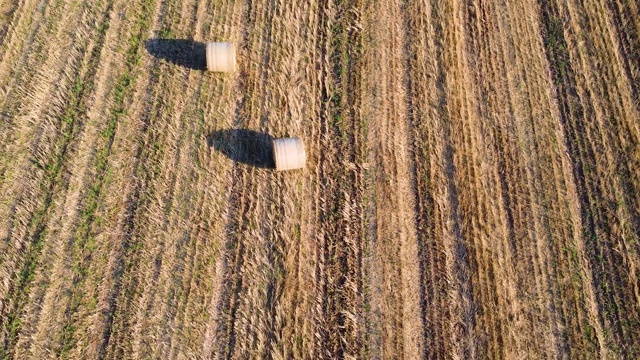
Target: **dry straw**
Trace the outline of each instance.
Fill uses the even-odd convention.
[[[306,159],[306,154],[303,142],[300,138],[297,137],[293,138],[273,139],[273,148],[276,170],[280,171],[304,168]]]
[[[206,48],[206,56],[207,68],[209,71],[222,72],[234,72],[236,68],[236,55],[233,43],[225,42],[208,42]]]

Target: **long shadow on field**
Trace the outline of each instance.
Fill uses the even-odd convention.
[[[155,57],[186,68],[196,70],[206,70],[206,48],[204,43],[185,39],[150,39],[145,42],[145,47],[148,52]]]
[[[260,168],[266,168],[270,169],[275,168],[273,156],[273,145],[272,138],[269,134],[245,129],[225,129],[212,132],[207,138],[207,144],[236,162],[242,163]]]

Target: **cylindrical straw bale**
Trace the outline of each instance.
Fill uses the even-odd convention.
[[[273,148],[276,170],[281,171],[295,169],[304,168],[306,160],[306,155],[303,141],[297,137],[289,138],[273,139]]]
[[[233,43],[227,42],[209,42],[206,46],[206,56],[207,68],[209,71],[222,72],[234,72],[236,67],[236,58],[235,49]]]

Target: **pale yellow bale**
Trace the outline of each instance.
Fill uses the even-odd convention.
[[[236,68],[236,55],[233,43],[225,42],[208,42],[206,48],[206,54],[207,68],[209,71],[222,72],[234,72]]]
[[[276,170],[280,171],[304,168],[306,160],[306,154],[303,142],[300,138],[296,137],[292,138],[273,139],[273,148]]]

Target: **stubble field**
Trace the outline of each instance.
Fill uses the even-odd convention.
[[[633,0],[415,1],[322,0],[306,2],[275,0],[1,0],[0,5],[0,358],[305,358],[437,359],[640,358],[640,8]],[[270,138],[300,136],[307,146],[307,169],[282,173],[271,170]],[[232,74],[203,72],[206,41],[234,41],[238,52],[238,71]]]

